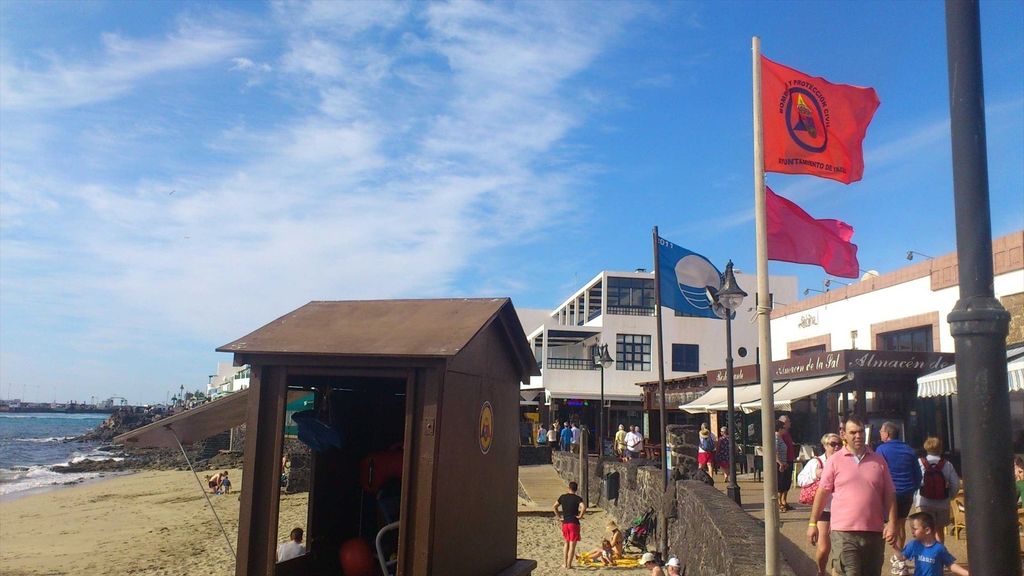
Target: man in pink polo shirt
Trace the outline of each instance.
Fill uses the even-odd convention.
[[[863,421],[853,414],[845,422],[843,431],[847,445],[826,461],[812,508],[806,535],[812,546],[816,545],[818,536],[817,521],[828,493],[832,494],[831,513],[831,543],[839,574],[846,576],[875,576],[881,573],[885,552],[885,543],[891,544],[895,540],[897,511],[894,485],[885,460],[866,447]]]

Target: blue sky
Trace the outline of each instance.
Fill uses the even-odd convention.
[[[752,192],[751,36],[761,36],[764,55],[810,74],[876,89],[882,102],[865,139],[865,179],[848,186],[817,178],[768,174],[768,184],[818,218],[839,218],[853,225],[862,268],[885,272],[904,266],[909,248],[934,256],[955,250],[943,3],[934,2],[323,3],[2,2],[0,13],[0,396],[63,401],[122,396],[134,403],[162,401],[180,387],[200,389],[225,355],[212,350],[311,300],[509,295],[519,307],[552,308],[601,269],[652,268],[651,229],[723,266],[730,257],[746,272],[755,270]],[[981,5],[993,234],[999,236],[1024,226],[1024,2],[992,0]],[[801,288],[822,286],[821,268],[772,262],[771,273],[799,275]]]

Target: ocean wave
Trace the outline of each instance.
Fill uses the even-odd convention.
[[[61,436],[59,437],[33,438],[13,438],[9,441],[18,442],[45,443],[57,443],[72,439],[77,436]]]
[[[0,469],[0,497],[30,490],[52,486],[56,486],[80,483],[85,480],[99,477],[100,473],[77,473],[65,474],[52,471],[46,466],[31,466],[27,468]]]

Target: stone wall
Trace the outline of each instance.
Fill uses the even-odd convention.
[[[588,485],[590,506],[599,506],[615,519],[624,531],[638,518],[651,508],[664,512],[668,531],[668,552],[677,556],[685,563],[687,576],[760,576],[766,573],[764,561],[764,525],[746,513],[722,493],[707,483],[683,477],[695,476],[696,464],[693,458],[681,452],[675,456],[678,463],[671,472],[672,486],[663,497],[661,490],[661,470],[657,462],[639,459],[624,463],[615,461],[598,461],[596,456],[588,458]],[[565,481],[579,481],[579,456],[555,452],[551,455],[553,466]],[[619,487],[618,498],[606,499],[603,495],[608,476],[618,474]],[[780,576],[791,576],[795,572],[781,559]],[[652,535],[647,544],[653,551],[657,544],[657,535]]]
[[[529,465],[550,464],[552,450],[546,446],[541,447],[535,446],[521,445],[519,449],[519,465]]]

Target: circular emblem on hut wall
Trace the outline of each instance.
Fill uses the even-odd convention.
[[[485,401],[482,406],[479,420],[478,441],[480,449],[483,454],[487,454],[489,451],[493,442],[493,412],[492,407],[489,401]]]

